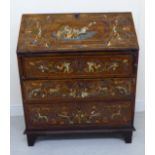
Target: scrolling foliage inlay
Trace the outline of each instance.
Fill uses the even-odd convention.
[[[73,57],[65,57],[67,58],[59,57],[54,58],[52,57],[46,57],[30,58],[24,59],[24,64],[27,76],[31,76],[36,77],[37,75],[40,76],[55,76],[59,74],[68,75],[97,75],[95,74],[102,75],[102,73],[103,73],[107,75],[114,75],[112,74],[123,75],[130,74],[132,70],[131,61],[132,63],[132,57],[128,55],[121,56],[119,55],[120,56],[115,56],[111,58],[111,56],[107,56],[95,57],[91,56],[85,57],[78,57],[76,58],[72,56]]]
[[[113,123],[118,121],[124,123],[130,121],[131,109],[130,110],[131,106],[130,103],[110,104],[100,103],[94,104],[91,103],[91,104],[87,106],[87,109],[83,108],[84,107],[74,108],[69,107],[71,106],[61,105],[54,105],[42,107],[31,106],[31,108],[29,108],[30,118],[31,121],[34,125],[38,123],[49,124],[57,125],[70,124],[100,124]],[[57,107],[60,106],[59,108]]]
[[[54,81],[56,80],[50,81],[38,81],[40,82],[34,81],[29,81],[25,82],[26,99],[31,100],[36,100],[40,99],[44,100],[49,99],[64,99],[68,98],[73,99],[85,99],[89,98],[98,97],[103,99],[110,98],[119,98],[117,97],[123,98],[132,95],[133,87],[132,89],[133,81],[134,80],[124,79],[108,79],[104,80],[95,80],[97,81],[91,80],[78,80],[66,81]]]

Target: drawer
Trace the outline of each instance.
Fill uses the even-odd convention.
[[[135,81],[135,79],[129,78],[108,78],[103,80],[97,79],[89,79],[59,80],[28,80],[23,82],[23,84],[24,100],[28,102],[40,102],[59,101],[80,100],[97,100],[95,99],[108,100],[118,99],[120,100],[124,99],[128,99],[132,97],[134,93]]]
[[[117,77],[126,76],[126,77],[133,74],[133,64],[132,55],[106,55],[102,56],[79,56],[49,57],[50,56],[46,57],[45,56],[39,57],[23,57],[23,63],[24,77],[29,78],[46,78],[46,77],[50,78],[79,77]]]
[[[39,129],[39,128],[43,129],[48,128],[72,128],[76,127],[83,128],[90,126],[97,128],[98,127],[118,127],[122,126],[124,127],[129,126],[131,125],[132,115],[132,106],[131,102],[127,101],[126,102],[120,101],[122,102],[115,102],[109,103],[104,102],[74,103],[70,103],[48,104],[42,104],[26,105],[26,119],[28,128],[35,128]]]

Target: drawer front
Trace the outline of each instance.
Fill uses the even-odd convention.
[[[101,102],[79,103],[68,103],[50,104],[46,104],[42,105],[38,104],[32,105],[26,105],[26,117],[28,128],[49,128],[68,128],[93,126],[96,127],[112,127],[129,126],[131,125],[132,115],[132,105],[131,103],[126,101],[127,102],[121,102],[109,103]]]
[[[128,76],[133,74],[132,57],[132,55],[111,55],[107,56],[83,56],[53,57],[24,57],[23,60],[24,76],[27,78],[47,78],[45,77],[52,78],[77,77],[77,76],[82,77],[92,77],[96,76],[101,77],[109,77],[118,76],[116,77],[124,76]]]
[[[96,79],[90,79],[62,80],[32,80],[24,81],[23,84],[24,96],[24,100],[28,101],[29,102],[48,102],[53,100],[58,101],[73,100],[92,100],[101,99],[101,100],[105,99],[109,100],[116,99],[127,99],[131,98],[134,93],[135,80],[131,78],[113,78],[111,79],[98,80]]]

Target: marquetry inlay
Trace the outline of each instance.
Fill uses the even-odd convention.
[[[82,99],[93,98],[98,97],[103,99],[118,98],[123,98],[131,96],[133,91],[133,87],[132,86],[134,82],[134,80],[130,79],[107,79],[103,80],[74,80],[70,81],[66,80],[62,81],[54,81],[56,80],[48,81],[28,81],[24,83],[24,87],[26,94],[26,99],[31,101],[32,100],[37,100],[42,99],[40,100],[57,99]]]
[[[38,106],[31,106],[31,108],[29,108],[30,120],[31,120],[33,124],[41,123],[49,125],[51,124],[55,125],[70,124],[105,124],[115,122],[115,120],[120,121],[125,123],[126,122],[130,121],[131,109],[131,105],[128,103],[113,104],[97,103],[91,103],[88,106],[89,109],[85,109],[81,107],[77,108],[73,108],[63,105],[59,108],[57,107],[60,105],[54,105],[42,107]]]

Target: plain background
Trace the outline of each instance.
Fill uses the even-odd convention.
[[[155,134],[155,125],[154,121],[155,115],[155,95],[154,91],[155,85],[155,68],[154,70],[155,62],[154,42],[155,30],[155,2],[154,0],[150,0],[145,2],[145,14],[146,22],[141,24],[144,26],[145,23],[145,39],[146,37],[145,46],[146,44],[145,52],[146,50],[145,59],[145,93],[146,98],[145,100],[146,104],[145,109],[146,116],[145,119],[146,123],[145,128],[145,143],[146,147],[145,152],[146,155],[150,155],[155,154],[154,144]],[[0,66],[2,66],[1,73],[5,76],[0,76],[0,82],[1,90],[0,88],[1,99],[0,118],[0,122],[6,122],[1,125],[0,140],[0,146],[2,146],[0,150],[0,154],[9,155],[10,153],[10,99],[10,95],[12,91],[10,93],[10,70],[14,68],[10,68],[10,2],[11,1],[8,0],[4,1],[0,1],[0,30],[1,38],[0,36],[1,49]],[[143,16],[144,14],[140,15]]]
[[[10,44],[11,48],[10,49],[10,67],[11,73],[10,71],[11,77],[10,98],[11,104],[10,102],[11,115],[23,115],[22,106],[21,94],[20,91],[19,78],[17,62],[16,53],[16,49],[20,24],[21,17],[23,13],[62,13],[87,12],[132,12],[135,24],[137,34],[140,48],[139,55],[138,78],[137,84],[136,107],[136,111],[143,111],[145,110],[144,101],[144,65],[144,60],[145,30],[144,24],[145,16],[145,4],[144,0],[88,0],[21,0],[15,0],[11,1],[11,24],[10,28],[11,33]]]

